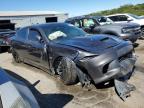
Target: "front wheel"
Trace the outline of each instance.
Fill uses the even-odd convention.
[[[59,74],[61,79],[65,85],[72,85],[77,83],[78,81],[78,77],[76,72],[77,70],[77,68],[75,64],[71,59],[64,57],[60,60],[60,61],[58,65],[56,71],[57,69],[57,73]]]
[[[144,27],[141,29],[142,33],[141,38],[144,39]]]

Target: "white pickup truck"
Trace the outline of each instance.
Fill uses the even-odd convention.
[[[139,24],[141,27],[142,33],[142,37],[144,37],[144,17],[141,17],[133,14],[125,13],[123,14],[116,14],[105,16],[107,17],[113,21],[113,22],[118,23],[122,23],[123,22],[124,23],[131,22]]]

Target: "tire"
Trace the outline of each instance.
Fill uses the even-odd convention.
[[[2,48],[0,46],[0,53],[2,53]]]
[[[63,57],[59,63],[57,67],[58,67],[57,71],[59,71],[57,73],[59,74],[61,79],[65,85],[72,85],[77,83],[78,81],[78,77],[76,72],[77,70],[77,68],[75,64],[71,59],[64,57]]]
[[[12,48],[10,48],[12,47],[8,48],[7,52],[10,53],[12,53]]]
[[[17,53],[13,50],[12,53],[14,60],[16,63],[21,63],[21,61]]]

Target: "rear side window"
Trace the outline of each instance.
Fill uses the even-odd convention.
[[[18,30],[17,34],[17,38],[22,39],[26,40],[25,39],[27,38],[28,30],[27,28],[23,28],[19,30]]]
[[[41,34],[39,33],[40,32],[34,29],[30,29],[29,32],[28,40],[32,41],[37,42],[38,40],[37,36],[41,36]]]
[[[112,21],[118,21],[118,17],[116,16],[113,16],[109,17]]]

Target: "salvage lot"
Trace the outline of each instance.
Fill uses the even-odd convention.
[[[144,80],[144,51],[144,43],[143,39],[138,41],[139,46],[136,49],[136,54],[138,58],[136,65],[136,71],[133,77],[128,81],[136,86],[136,91],[132,92],[131,93],[131,97],[127,98],[126,102],[123,102],[116,94],[113,87],[107,88],[98,88],[92,87],[94,88],[90,91],[86,91],[88,90],[82,88],[79,84],[72,86],[66,86],[57,78],[55,78],[49,75],[45,72],[41,70],[23,63],[19,64],[15,63],[12,58],[11,54],[5,53],[0,54],[0,66],[6,70],[9,71],[7,72],[20,80],[25,82],[32,91],[35,96],[40,104],[41,108],[46,108],[53,107],[60,108],[64,107],[69,108],[75,107],[80,108],[86,107],[85,108],[93,107],[100,108],[122,108],[120,107],[127,108],[143,108],[144,98],[144,90],[143,92],[144,86],[143,82]]]

